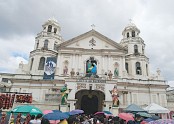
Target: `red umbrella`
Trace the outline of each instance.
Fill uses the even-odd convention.
[[[44,109],[43,114],[53,113],[53,111],[51,110],[45,110]]]
[[[130,120],[134,120],[133,116],[131,115],[133,114],[125,113],[120,113],[119,112],[118,117],[126,121],[127,122]]]
[[[103,114],[104,115],[106,113],[102,112],[97,112],[93,115]]]

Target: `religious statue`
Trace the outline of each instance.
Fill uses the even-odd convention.
[[[114,76],[117,77],[119,76],[119,72],[118,68],[115,68],[114,72]]]
[[[70,94],[70,89],[67,88],[67,84],[65,84],[63,88],[60,90],[62,98],[61,96],[61,105],[66,105],[67,103],[67,99],[69,92]]]
[[[118,107],[119,105],[119,101],[118,96],[119,98],[118,92],[116,84],[113,89],[110,91],[112,98],[113,103],[113,107]]]
[[[87,75],[85,76],[89,77],[93,76],[94,77],[98,77],[96,76],[97,72],[97,67],[96,63],[92,63],[89,61],[87,65]]]
[[[66,64],[63,70],[64,75],[67,75],[68,71],[68,66],[67,68]]]
[[[73,76],[74,78],[75,73],[74,69],[72,69],[70,73],[72,78]]]
[[[111,71],[109,71],[108,76],[109,76],[109,80],[113,79],[112,78],[112,74],[113,75]]]

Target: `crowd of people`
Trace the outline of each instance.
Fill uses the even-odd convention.
[[[145,122],[144,122],[141,116],[139,115],[135,115],[135,119],[133,120],[127,121],[122,119],[117,116],[107,116],[104,114],[100,114],[96,115],[90,114],[91,115],[81,114],[73,115],[69,116],[69,118],[56,121],[52,122],[44,117],[42,114],[38,114],[37,116],[33,115],[27,115],[26,118],[22,119],[20,112],[15,118],[12,117],[9,122],[10,123],[0,123],[3,124],[149,124]]]

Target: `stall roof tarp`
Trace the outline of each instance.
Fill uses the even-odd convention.
[[[151,104],[144,108],[144,110],[145,110],[149,113],[169,113],[170,111],[168,109],[161,106],[157,104],[153,103],[151,103]]]
[[[126,112],[147,112],[147,111],[139,107],[139,106],[135,104],[131,104],[126,108],[123,110]]]

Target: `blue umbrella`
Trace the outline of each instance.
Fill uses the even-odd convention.
[[[148,118],[146,119],[143,120],[147,122],[155,121],[151,118]]]
[[[79,109],[76,109],[69,112],[70,115],[75,115],[79,114],[84,113],[84,111]]]
[[[55,113],[55,112],[62,113],[62,111],[58,110],[51,110]]]
[[[60,120],[69,118],[69,116],[65,113],[56,112],[54,113],[49,113],[43,116],[43,118],[50,120]]]
[[[109,111],[102,111],[106,114],[113,114]]]

